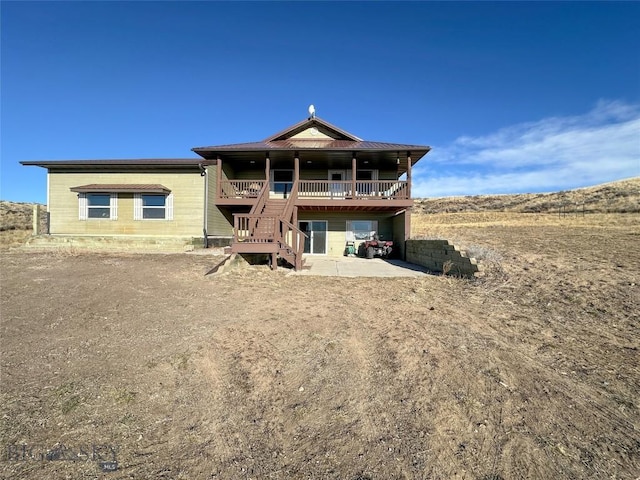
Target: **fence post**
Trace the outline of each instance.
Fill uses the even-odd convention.
[[[32,224],[33,226],[33,235],[39,235],[40,231],[40,209],[38,204],[34,205],[33,206]]]

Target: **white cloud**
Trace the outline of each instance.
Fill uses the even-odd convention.
[[[640,175],[640,106],[614,101],[600,101],[592,111],[580,116],[547,118],[540,121],[515,125],[481,137],[460,137],[449,146],[437,147],[417,165],[414,174],[413,197],[426,197],[496,193],[538,192],[581,187]]]

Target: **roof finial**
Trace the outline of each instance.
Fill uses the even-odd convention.
[[[313,104],[311,104],[308,109],[309,113],[309,120],[315,118],[315,108]]]

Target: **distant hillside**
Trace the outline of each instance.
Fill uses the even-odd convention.
[[[33,203],[19,203],[1,200],[0,201],[0,231],[17,230],[32,230],[32,225]],[[41,213],[44,213],[45,207],[41,205]]]
[[[497,211],[520,213],[554,213],[564,206],[567,210],[581,209],[588,213],[640,213],[640,177],[579,189],[550,193],[536,194],[487,195],[447,197],[428,199],[414,199],[414,213],[449,213]],[[14,230],[32,230],[33,203],[20,203],[0,200],[0,232]],[[41,205],[43,223],[45,220],[45,207]]]
[[[447,197],[428,199],[415,199],[413,212],[426,214],[439,213],[450,213],[496,211],[520,213],[547,213],[558,212],[561,207],[572,211],[576,209],[590,213],[640,213],[640,177],[590,187],[552,193],[534,194],[486,195]]]

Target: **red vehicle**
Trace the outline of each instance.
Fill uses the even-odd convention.
[[[373,240],[368,240],[360,244],[359,250],[360,255],[364,256],[368,259],[373,259],[375,255],[383,258],[389,257],[393,249],[393,242],[380,239],[375,234]]]

